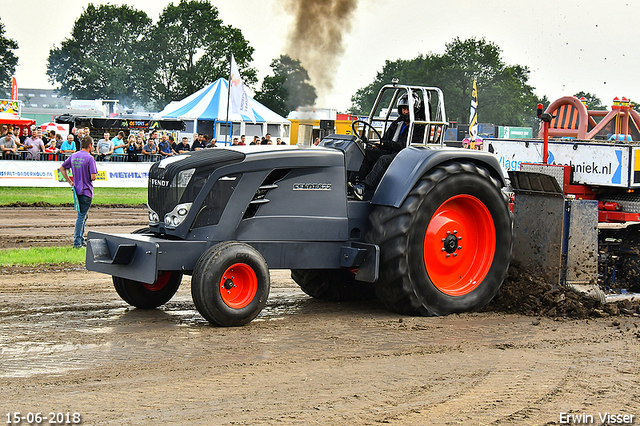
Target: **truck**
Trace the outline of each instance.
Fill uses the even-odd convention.
[[[271,152],[260,147],[220,148],[192,152],[161,160],[150,167],[148,187],[148,227],[131,234],[87,233],[86,269],[112,275],[115,290],[125,302],[142,309],[155,308],[171,300],[185,275],[191,275],[191,294],[197,311],[212,324],[223,326],[246,325],[260,313],[266,302],[270,288],[269,269],[290,269],[293,280],[311,297],[337,301],[355,300],[377,297],[393,312],[410,315],[443,315],[481,309],[496,295],[507,274],[513,246],[513,218],[504,189],[507,183],[495,154],[445,147],[442,139],[448,126],[443,95],[440,88],[394,84],[382,86],[367,121],[354,120],[352,135],[328,135],[319,146],[296,146]],[[362,200],[349,190],[362,179],[364,159],[383,137],[370,123],[381,123],[383,132],[393,123],[396,106],[403,94],[420,99],[420,109],[409,111],[407,146],[395,156],[374,192]]]

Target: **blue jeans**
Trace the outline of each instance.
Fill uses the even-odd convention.
[[[85,244],[84,233],[84,229],[86,221],[88,217],[88,212],[92,202],[92,198],[84,195],[78,195],[79,206],[80,210],[77,215],[74,233],[74,240],[73,247],[80,247]]]

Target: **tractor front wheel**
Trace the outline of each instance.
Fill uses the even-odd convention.
[[[197,309],[203,317],[213,324],[221,326],[237,326],[246,324],[255,318],[262,310],[266,302],[270,288],[270,278],[268,266],[261,254],[254,248],[247,244],[232,241],[218,244],[205,251],[198,261],[193,272],[191,290],[194,303]]]
[[[174,296],[178,289],[183,276],[180,272],[166,271],[160,271],[156,281],[150,284],[114,276],[113,281],[115,289],[119,296],[127,303],[138,308],[145,309],[154,309],[168,302]]]
[[[376,294],[389,309],[402,314],[437,315],[477,310],[486,305],[497,293],[506,276],[510,260],[513,240],[512,216],[509,211],[506,197],[502,192],[498,181],[485,169],[471,163],[459,162],[440,166],[427,173],[416,185],[399,208],[378,206],[371,216],[372,227],[366,239],[380,246],[380,278],[376,284]]]

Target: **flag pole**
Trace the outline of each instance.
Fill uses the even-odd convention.
[[[231,67],[232,59],[228,62],[230,63],[230,71],[228,81],[228,96],[227,101],[226,122],[227,130],[225,133],[225,138],[224,145],[227,146],[228,136],[229,133],[231,129],[231,127],[229,124],[229,112],[230,102],[231,82],[232,74]],[[231,58],[232,58],[233,58],[233,54],[231,52]]]

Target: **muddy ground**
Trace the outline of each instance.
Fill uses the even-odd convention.
[[[309,298],[290,280],[288,271],[271,270],[272,290],[264,312],[248,326],[237,328],[212,328],[195,310],[190,296],[189,277],[185,277],[176,296],[160,310],[133,310],[115,294],[109,277],[92,273],[75,264],[44,267],[0,268],[0,420],[6,424],[14,414],[42,413],[46,425],[58,413],[80,413],[84,425],[196,424],[201,425],[543,425],[569,424],[565,413],[592,416],[595,425],[605,413],[633,416],[633,424],[640,424],[640,323],[636,305],[596,306],[569,293],[554,291],[516,266],[500,294],[488,311],[437,318],[406,317],[387,312],[380,302],[330,303]],[[3,226],[0,236],[0,247],[70,244],[75,215],[71,208],[2,208]],[[126,233],[145,226],[146,210],[92,208],[87,226],[92,229]]]

